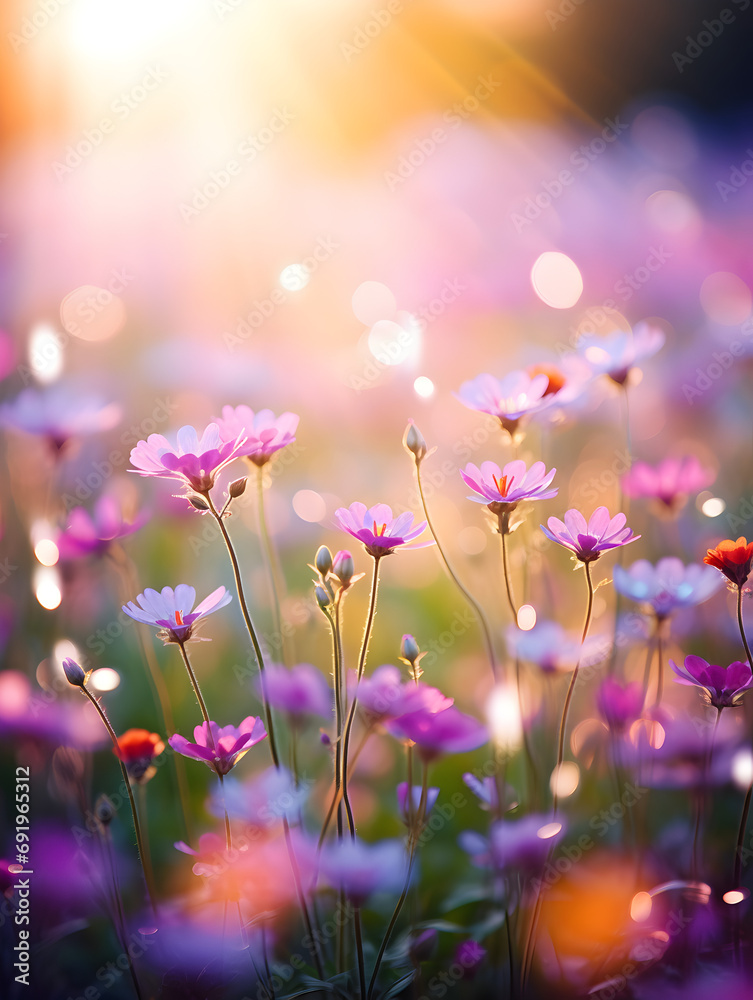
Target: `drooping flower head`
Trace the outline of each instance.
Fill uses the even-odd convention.
[[[199,620],[227,605],[232,599],[232,595],[222,585],[211,593],[192,611],[196,595],[194,587],[180,583],[175,589],[166,586],[161,592],[148,588],[137,597],[138,607],[133,601],[121,607],[123,611],[138,622],[160,627],[161,631],[159,635],[163,642],[182,644],[193,638],[199,638],[194,635],[195,627]]]
[[[721,577],[711,567],[698,564],[685,565],[674,556],[662,559],[654,566],[646,560],[639,560],[626,569],[615,565],[613,578],[615,588],[618,592],[639,603],[649,606],[657,617],[663,619],[679,608],[695,606],[709,599],[721,586]]]
[[[173,750],[183,755],[203,762],[222,776],[228,773],[252,747],[268,735],[260,718],[248,716],[238,727],[230,725],[221,728],[213,721],[203,723],[194,729],[195,744],[190,742],[180,734],[172,735],[168,741]]]
[[[291,412],[284,412],[277,418],[269,408],[255,412],[245,404],[234,407],[225,405],[222,409],[222,417],[216,419],[222,440],[228,443],[236,441],[240,438],[246,439],[237,454],[247,458],[254,464],[261,467],[270,461],[274,453],[294,442],[300,416]]]
[[[146,523],[148,516],[145,512],[138,514],[131,523],[124,519],[122,508],[116,497],[106,495],[99,498],[91,515],[84,507],[74,507],[70,514],[66,528],[54,539],[62,560],[70,560],[91,555],[104,555],[112,542],[132,534]]]
[[[635,681],[622,686],[614,677],[607,677],[602,681],[597,694],[597,706],[600,713],[610,728],[617,733],[622,733],[629,725],[640,717],[644,700],[644,694],[640,683]]]
[[[751,565],[753,561],[753,541],[749,543],[744,536],[740,536],[736,541],[729,539],[723,540],[714,549],[708,549],[704,559],[704,563],[717,568],[734,584],[741,588],[747,581],[751,571]]]
[[[160,736],[145,729],[130,729],[118,737],[118,747],[113,749],[113,753],[125,764],[126,770],[131,780],[139,784],[143,784],[152,778],[156,772],[153,762],[156,757],[163,753],[165,745]]]
[[[467,498],[478,503],[486,504],[491,512],[499,516],[509,514],[523,500],[551,499],[558,494],[558,488],[549,488],[556,471],[552,468],[548,473],[543,462],[536,462],[528,469],[523,460],[515,460],[506,464],[503,469],[491,461],[482,462],[480,468],[471,462],[460,473],[463,480],[475,493]]]
[[[632,333],[619,330],[612,331],[604,336],[594,335],[584,336],[579,339],[577,349],[578,353],[589,365],[594,375],[605,374],[618,384],[624,385],[633,366],[643,359],[652,356],[660,350],[665,340],[665,334],[658,328],[652,327],[645,323],[639,323]]]
[[[516,432],[522,418],[547,407],[552,401],[547,395],[550,382],[548,375],[542,373],[531,376],[526,371],[513,371],[500,380],[486,373],[462,384],[456,396],[467,407],[474,410],[487,413],[498,418],[503,427],[512,435]]]
[[[746,690],[753,686],[753,677],[750,666],[747,662],[735,661],[727,667],[711,664],[700,656],[687,655],[683,665],[679,666],[670,659],[669,664],[677,675],[677,683],[702,688],[706,693],[711,704],[718,709],[735,706],[739,701]]]
[[[587,523],[581,512],[576,509],[569,509],[564,516],[564,523],[554,516],[548,519],[548,527],[541,526],[543,532],[551,540],[571,550],[582,563],[589,563],[599,558],[603,552],[637,540],[641,536],[633,534],[632,529],[626,527],[626,515],[620,512],[610,519],[608,508],[601,506],[596,509]]]
[[[271,706],[292,716],[294,720],[301,721],[304,716],[313,714],[328,718],[332,712],[332,694],[324,675],[313,664],[303,663],[288,669],[282,665],[270,664],[265,668],[263,683],[266,699]],[[261,676],[257,675],[256,682],[261,694],[262,680]]]
[[[709,486],[715,480],[715,473],[711,470],[703,467],[695,456],[684,456],[680,458],[666,458],[655,467],[643,462],[635,462],[622,479],[622,487],[626,495],[635,498],[654,498],[671,511],[677,511],[683,507],[689,495]]]
[[[338,508],[336,512],[341,528],[362,542],[367,552],[375,558],[390,554],[398,547],[406,544],[419,536],[426,529],[426,521],[413,526],[413,514],[406,512],[393,519],[391,507],[385,504],[377,504],[367,509],[363,503],[355,502],[348,508]],[[409,546],[413,548],[423,547],[434,543],[430,541]]]
[[[159,434],[152,434],[145,440],[139,441],[129,454],[134,470],[138,475],[178,479],[187,487],[201,494],[207,494],[214,485],[216,477],[223,468],[241,454],[245,440],[242,433],[231,441],[223,440],[217,423],[210,423],[199,438],[197,431],[190,425],[183,426],[177,433],[177,442],[174,446],[167,438]]]
[[[15,399],[0,406],[0,426],[12,427],[28,433],[47,437],[59,450],[70,437],[109,430],[118,424],[122,416],[122,408],[116,403],[105,404],[99,399],[83,395],[70,386],[59,384],[45,390],[41,390],[31,387],[22,390]]]

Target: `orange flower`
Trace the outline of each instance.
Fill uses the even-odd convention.
[[[753,541],[748,543],[745,537],[741,536],[735,541],[728,539],[721,541],[714,550],[709,548],[703,562],[721,570],[724,575],[734,584],[739,587],[743,586],[749,577],[753,560]]]
[[[130,778],[137,783],[144,783],[154,776],[156,770],[152,765],[152,761],[164,751],[165,745],[159,735],[144,729],[130,729],[118,738],[118,748],[113,748],[113,752],[125,765]]]

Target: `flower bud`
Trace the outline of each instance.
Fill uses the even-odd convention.
[[[405,634],[402,638],[400,652],[400,658],[412,665],[416,662],[420,654],[420,649],[414,637],[410,634]]]
[[[456,963],[460,965],[464,970],[462,978],[466,980],[474,978],[475,974],[487,955],[487,951],[476,941],[470,939],[460,943],[456,949],[454,957]]]
[[[336,553],[333,561],[332,572],[339,581],[343,588],[347,588],[350,584],[355,571],[354,562],[351,553],[347,550],[341,550]]]
[[[194,494],[189,494],[186,498],[191,506],[197,510],[202,512],[207,511],[210,509],[208,502],[201,496]]]
[[[94,812],[97,819],[103,826],[107,826],[114,818],[116,814],[115,808],[111,800],[105,794],[100,795],[95,804]]]
[[[409,956],[413,962],[417,963],[429,960],[435,949],[438,937],[437,929],[429,928],[413,936],[409,948]]]
[[[62,664],[65,675],[68,681],[71,685],[83,688],[86,682],[86,674],[82,667],[77,662],[71,658],[65,658]]]
[[[425,439],[418,428],[411,419],[406,429],[404,436],[403,443],[407,450],[414,455],[416,462],[420,462],[425,456],[427,452],[427,447]]]
[[[228,490],[228,494],[231,499],[234,499],[242,495],[245,491],[247,483],[247,477],[242,477],[230,483]]]
[[[319,585],[315,585],[314,591],[318,606],[322,609],[326,609],[331,603],[329,595],[325,589]]]
[[[332,555],[327,546],[323,545],[317,550],[315,558],[315,567],[322,577],[326,577],[332,568]]]

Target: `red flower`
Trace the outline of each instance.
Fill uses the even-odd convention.
[[[729,539],[723,540],[713,549],[708,550],[703,562],[719,569],[728,579],[738,587],[742,587],[749,577],[753,560],[753,541],[748,543],[745,537],[741,536],[735,541]]]
[[[165,749],[164,743],[158,734],[150,732],[144,729],[129,729],[122,736],[118,737],[118,748],[113,750],[116,756],[124,763],[129,776],[134,782],[143,783],[152,778],[156,770],[151,766],[154,758],[160,755]]]

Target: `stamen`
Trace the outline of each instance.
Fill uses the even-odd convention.
[[[182,617],[182,612],[176,609],[175,614],[176,625],[182,626],[184,623]]]
[[[376,530],[375,532],[376,536],[384,536],[387,526],[386,523],[380,526],[376,525],[374,526]]]
[[[499,480],[496,475],[493,475],[493,479],[496,486],[499,492],[503,497],[507,496],[508,491],[509,487],[508,478],[505,474]]]

